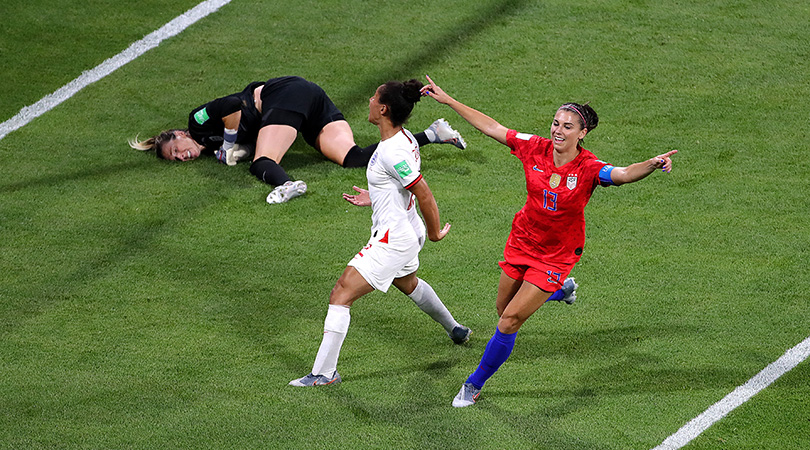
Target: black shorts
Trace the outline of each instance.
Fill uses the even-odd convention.
[[[269,125],[286,125],[291,126],[300,132],[308,144],[314,147],[317,138],[324,126],[332,122],[345,119],[344,115],[334,104],[321,87],[300,77],[291,76],[271,79],[266,82],[261,92],[262,108],[262,127]]]

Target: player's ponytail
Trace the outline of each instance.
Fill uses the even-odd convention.
[[[163,144],[172,140],[176,137],[175,132],[184,131],[186,130],[172,129],[161,132],[157,135],[142,141],[139,141],[137,136],[133,139],[128,140],[128,143],[131,148],[142,151],[150,151],[154,150],[157,157],[163,159],[165,159],[161,151],[159,151]]]
[[[402,91],[404,99],[409,102],[413,104],[421,100],[421,89],[424,85],[419,80],[415,79],[411,79],[411,80],[404,82]]]
[[[581,106],[583,114],[588,123],[587,127],[589,132],[596,128],[598,124],[598,116],[594,109],[590,106],[588,102],[587,102]]]

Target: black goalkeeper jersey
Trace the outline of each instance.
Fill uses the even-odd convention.
[[[241,117],[236,142],[240,144],[251,144],[255,143],[261,124],[261,117],[254,104],[253,92],[255,88],[264,84],[264,82],[251,82],[243,91],[213,100],[192,110],[189,116],[188,128],[192,138],[198,143],[204,146],[206,151],[214,151],[220,148],[223,142],[224,127],[223,118],[241,109]]]

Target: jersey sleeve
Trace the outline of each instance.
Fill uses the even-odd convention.
[[[615,185],[611,177],[611,173],[614,168],[614,166],[610,164],[603,161],[597,159],[593,159],[589,164],[596,175],[594,183],[601,186],[606,187]]]
[[[536,146],[541,138],[536,135],[524,133],[520,133],[515,130],[510,129],[507,133],[506,144],[511,148],[511,153],[521,159],[527,150]]]
[[[208,150],[214,150],[219,148],[223,142],[224,124],[222,119],[228,115],[241,110],[241,101],[237,95],[230,95],[212,101],[194,109],[189,116],[188,127],[192,137],[195,141],[201,144]]]
[[[396,180],[406,189],[410,188],[423,178],[412,152],[402,149],[398,149],[394,151],[385,152],[382,161],[384,169],[392,178]]]

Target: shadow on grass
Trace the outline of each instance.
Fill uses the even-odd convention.
[[[730,381],[744,377],[745,373],[727,368],[708,367],[703,369],[672,367],[672,363],[663,356],[653,351],[645,352],[637,350],[641,342],[646,340],[683,341],[699,333],[698,328],[679,325],[665,326],[625,326],[588,331],[578,329],[569,333],[537,334],[517,340],[520,347],[536,349],[529,358],[560,358],[583,361],[610,359],[611,364],[597,363],[595,369],[585,372],[574,381],[580,386],[557,390],[534,389],[504,392],[509,396],[534,398],[568,396],[587,398],[593,396],[675,392],[679,391],[708,389],[728,386]],[[517,346],[512,356],[527,357]]]
[[[0,184],[0,194],[8,194],[35,187],[42,187],[55,186],[70,182],[110,177],[111,175],[124,173],[149,168],[155,163],[153,154],[151,159],[137,162],[138,163],[125,162],[103,165],[105,166],[90,166],[77,170],[67,171],[63,173],[58,172],[42,176],[31,177],[22,181],[17,181],[6,184]]]
[[[347,104],[351,108],[365,105],[379,85],[390,80],[398,80],[403,81],[417,74],[424,75],[428,68],[434,67],[446,57],[465,45],[476,36],[485,34],[501,20],[508,17],[515,16],[526,5],[530,3],[526,0],[506,0],[486,5],[476,12],[470,20],[463,22],[459,22],[453,27],[445,29],[443,33],[430,39],[430,44],[405,55],[401,61],[367,75],[365,81],[355,86],[354,90],[348,91],[347,96],[348,100]],[[447,23],[455,23],[451,18]]]
[[[484,389],[476,407],[506,423],[513,424],[512,431],[526,441],[555,448],[573,448],[590,449],[615,448],[598,441],[586,441],[580,436],[571,436],[557,429],[550,429],[536,424],[552,423],[597,409],[608,398],[630,398],[634,395],[658,397],[669,393],[696,391],[711,389],[726,389],[747,376],[745,372],[727,367],[676,367],[662,355],[652,352],[643,352],[633,349],[639,335],[669,341],[683,341],[699,331],[693,327],[673,325],[667,327],[618,327],[590,331],[574,330],[569,333],[556,333],[552,336],[535,335],[532,339],[517,340],[521,347],[535,347],[538,360],[537,377],[544,377],[540,358],[551,357],[563,365],[567,359],[579,367],[594,359],[593,370],[577,371],[572,378],[559,380],[559,388],[537,387],[529,378],[519,386],[491,385]],[[505,397],[510,403],[523,405],[518,413],[511,407],[502,407]],[[612,364],[605,365],[594,360],[600,356],[615,359]],[[517,351],[509,360],[522,357]],[[566,372],[556,367],[555,373]],[[543,386],[555,385],[544,381]]]
[[[94,241],[89,237],[86,244],[104,250],[92,253],[90,258],[71,260],[70,265],[40,284],[28,285],[27,292],[31,293],[5,305],[15,313],[5,315],[0,323],[0,331],[6,331],[49,308],[54,304],[71,300],[75,291],[81,291],[98,280],[105,278],[124,261],[132,260],[135,255],[154,254],[152,259],[161,263],[155,265],[155,270],[170,264],[155,246],[155,242],[175,232],[176,223],[219,200],[214,196],[200,195],[195,192],[185,192],[174,197],[171,208],[166,208],[166,213],[159,215],[151,215],[122,227],[115,222],[121,219],[113,216],[103,218],[112,227],[123,231],[115,235],[114,241]],[[81,180],[110,178],[131,170],[142,170],[152,166],[153,161],[134,164],[118,164],[89,168],[62,176],[51,175],[0,187],[0,193],[10,193],[34,186],[43,187],[55,186],[70,180]],[[42,251],[42,259],[48,260],[50,248]]]

